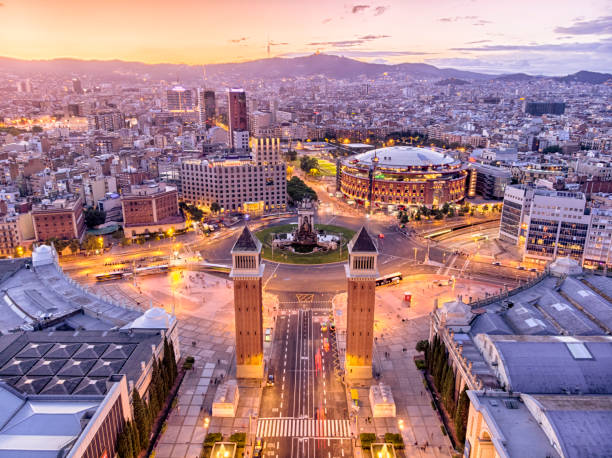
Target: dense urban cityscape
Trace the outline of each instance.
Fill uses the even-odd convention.
[[[612,21],[604,1],[546,18],[541,33],[562,35],[558,44],[525,44],[509,36],[500,16],[522,20],[521,14],[501,4],[472,17],[470,6],[423,7],[423,25],[441,33],[463,23],[465,38],[451,40],[444,52],[423,38],[427,51],[382,50],[373,46],[399,34],[393,14],[406,15],[402,2],[334,6],[305,34],[306,25],[270,27],[265,39],[253,24],[238,32],[226,15],[231,6],[211,6],[211,31],[227,25],[230,34],[213,38],[189,59],[172,58],[178,24],[148,40],[168,39],[157,61],[143,44],[142,59],[130,58],[132,33],[115,27],[131,44],[113,51],[64,31],[42,29],[40,37],[23,38],[27,45],[39,39],[43,55],[31,54],[8,33],[26,17],[43,21],[35,6],[6,1],[0,7],[7,14],[4,57],[0,57],[0,377],[0,457],[230,457],[386,458],[397,457],[611,457],[612,447],[612,74],[607,71]],[[198,10],[197,2],[178,0],[182,8],[151,6],[151,24]],[[272,17],[311,13],[315,7],[263,4],[262,11]],[[269,39],[271,34],[296,41],[305,32],[303,47]],[[328,25],[358,37],[337,42]],[[137,1],[118,7],[129,15],[145,4]],[[68,17],[83,18],[90,6],[80,12],[57,6]],[[494,57],[489,64],[478,63],[473,53]],[[379,24],[367,36],[363,23]],[[42,41],[57,39],[57,52]],[[585,36],[602,38],[600,42],[580,42]]]

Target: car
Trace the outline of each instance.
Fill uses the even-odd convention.
[[[336,330],[335,323],[331,322],[333,323],[330,323],[329,328],[330,332],[335,332]]]
[[[501,266],[501,262],[495,261],[491,263],[493,264],[491,265],[497,266]]]
[[[535,268],[530,268],[529,271],[532,272],[536,272],[539,271]]]
[[[327,324],[326,322],[322,322],[321,325],[321,330],[322,332],[326,332],[327,330]]]
[[[525,270],[527,269],[523,266],[518,266],[518,270]]]
[[[271,328],[266,328],[265,333],[265,340],[266,342],[270,342],[271,340]]]
[[[379,233],[378,238],[380,239],[384,239],[385,237],[383,233]]]
[[[330,348],[329,341],[329,339],[327,338],[325,338],[323,344],[323,348],[325,352],[328,352]]]
[[[274,372],[269,372],[268,377],[266,383],[267,386],[274,386],[275,382]]]

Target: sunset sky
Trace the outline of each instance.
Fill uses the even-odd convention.
[[[223,0],[0,0],[0,55],[28,59],[47,59],[61,57],[92,59],[118,59],[157,63],[163,62],[197,64],[243,61],[266,57],[268,39],[271,43],[271,56],[296,56],[320,51],[381,63],[416,62],[495,73],[522,71],[533,74],[566,74],[579,70],[612,71],[612,0],[394,0],[349,2],[329,0]]]

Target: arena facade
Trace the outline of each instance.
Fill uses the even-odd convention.
[[[361,206],[392,210],[403,207],[416,206],[440,207],[446,203],[457,203],[465,198],[468,173],[461,161],[445,153],[432,149],[407,146],[393,146],[372,150],[342,159],[337,170],[337,181],[343,196]]]

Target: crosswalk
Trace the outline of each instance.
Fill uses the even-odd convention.
[[[301,419],[291,418],[259,418],[257,424],[257,437],[292,437],[337,438],[350,438],[350,429],[348,420],[329,419],[323,420]]]

